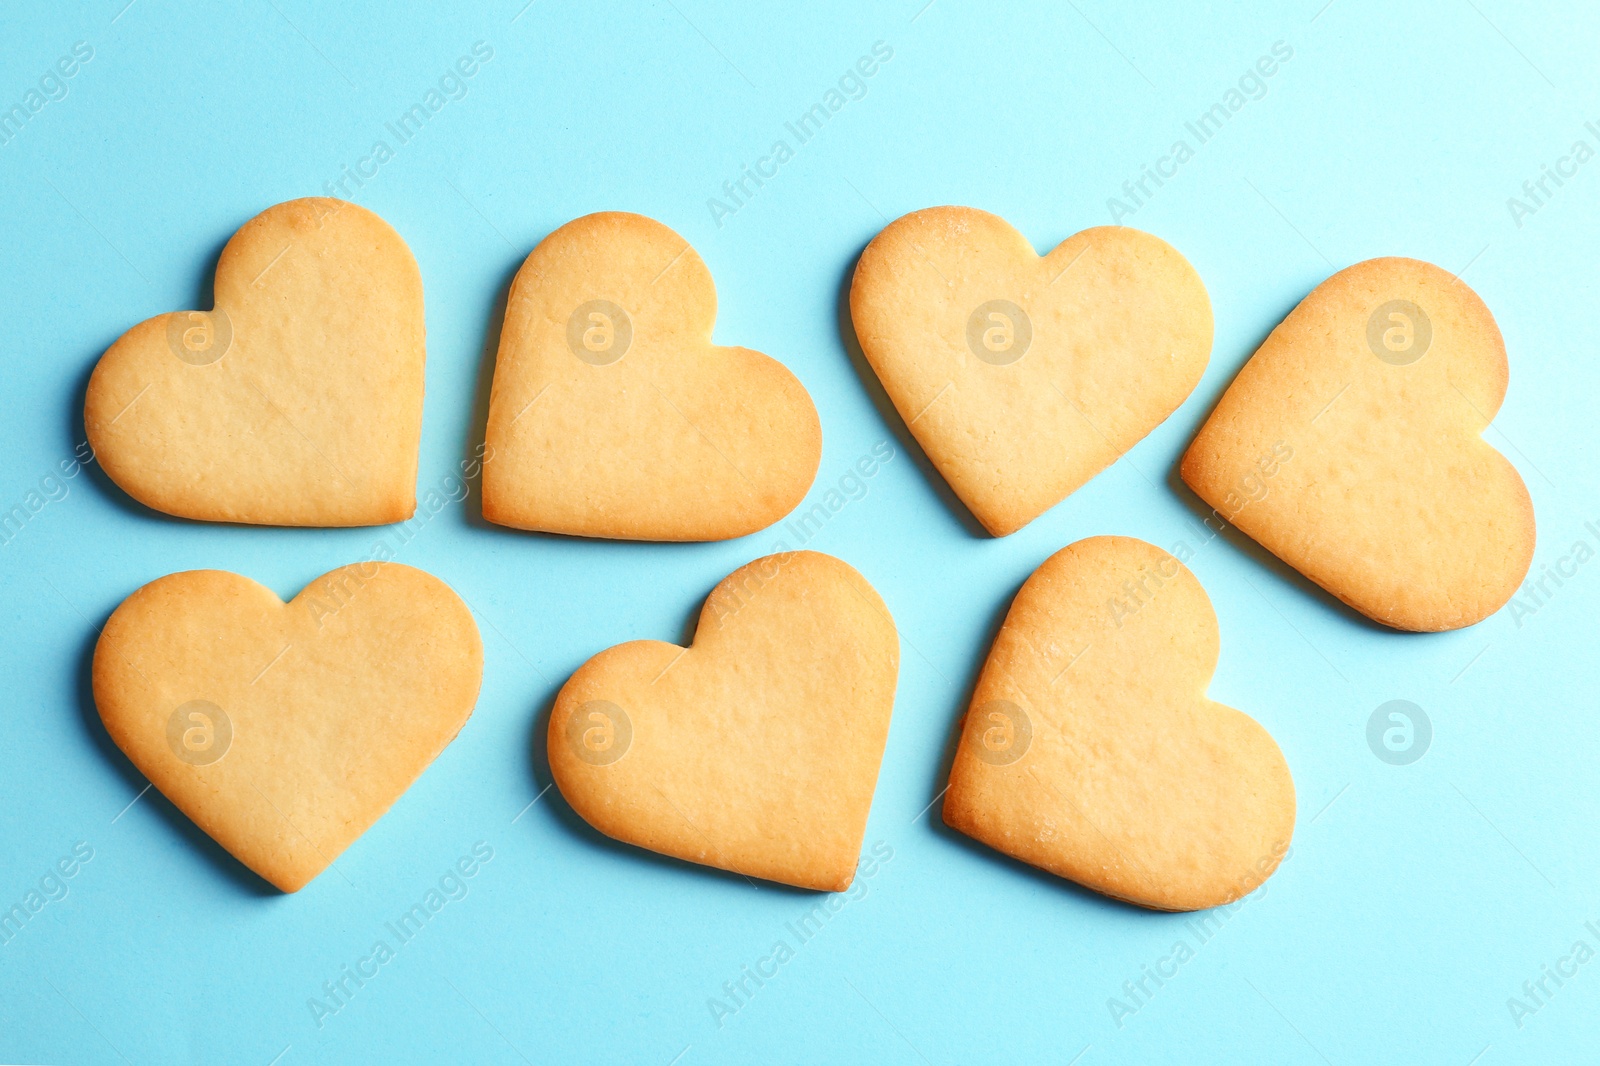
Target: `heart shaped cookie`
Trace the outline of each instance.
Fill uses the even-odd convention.
[[[831,556],[804,550],[757,559],[725,578],[708,597],[691,647],[644,639],[612,647],[589,660],[566,682],[554,703],[548,733],[548,755],[555,782],[577,813],[607,836],[676,858],[806,888],[843,891],[853,879],[889,726],[898,671],[898,637],[891,617],[877,593],[857,571]]]
[[[1071,544],[1046,560],[1027,580],[1015,598],[983,669],[962,727],[943,810],[946,824],[1010,856],[1108,895],[1148,908],[1173,911],[1203,909],[1236,900],[1263,883],[1288,851],[1295,818],[1294,786],[1282,753],[1265,729],[1247,715],[1205,697],[1220,652],[1216,618],[1202,586],[1178,560],[1144,541],[1125,537],[1094,537]]]
[[[377,215],[345,201],[312,197],[275,205],[246,223],[225,245],[215,272],[215,310],[174,312],[146,320],[122,335],[101,358],[89,381],[84,411],[88,439],[107,474],[132,497],[159,511],[193,519],[288,526],[355,526],[399,522],[414,512],[425,360],[422,284],[417,266],[402,238]]]
[[[144,775],[186,815],[249,868],[286,893],[296,891],[323,870],[387,810],[458,733],[472,712],[481,680],[483,648],[469,609],[447,585],[427,573],[396,563],[369,562],[338,568],[315,580],[287,605],[263,585],[224,571],[189,571],[160,578],[132,593],[111,616],[96,646],[91,674],[95,701],[110,736]]]
[[[849,294],[852,319],[863,352],[907,426],[954,492],[993,536],[1009,535],[1049,509],[1114,461],[1169,416],[1198,384],[1211,350],[1213,323],[1208,295],[1197,273],[1176,250],[1154,236],[1121,226],[1082,230],[1041,258],[1022,235],[998,216],[966,207],[936,207],[908,214],[883,229],[862,252]]]
[[[494,459],[483,470],[483,514],[489,521],[517,528],[604,538],[673,541],[716,540],[742,536],[772,524],[799,504],[815,475],[822,445],[819,418],[806,390],[782,364],[756,351],[712,345],[717,295],[709,272],[697,253],[672,229],[640,215],[607,211],[579,218],[554,231],[531,252],[511,286],[493,381],[485,441]]]
[[[1385,625],[1405,630],[1434,631],[1470,626],[1498,610],[1519,587],[1531,564],[1535,540],[1534,511],[1525,485],[1509,461],[1480,437],[1503,401],[1509,376],[1504,344],[1489,309],[1465,283],[1440,267],[1410,259],[1382,257],[1352,266],[1325,280],[1277,326],[1236,377],[1182,459],[1181,476],[1218,514],[1350,607]]]

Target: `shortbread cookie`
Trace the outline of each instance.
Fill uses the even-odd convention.
[[[841,891],[852,882],[890,722],[900,654],[896,629],[884,603],[862,575],[832,556],[806,551],[767,556],[741,568],[722,581],[706,600],[691,647],[644,639],[612,647],[589,660],[567,682],[555,701],[548,732],[549,761],[555,781],[575,810],[594,827],[615,839],[689,861],[806,888]]]
[[[1198,384],[1212,348],[1213,322],[1208,295],[1198,274],[1175,249],[1154,236],[1121,226],[1082,230],[1041,258],[1024,237],[1001,218],[972,208],[938,207],[914,212],[893,222],[868,244],[857,265],[850,294],[851,317],[863,352],[909,429],[958,497],[991,534],[1002,537],[1026,525],[1112,463],[1170,415]]]
[[[1046,560],[1022,586],[993,645],[965,717],[943,807],[945,823],[999,851],[1108,895],[1149,908],[1176,911],[1201,909],[1233,901],[1261,885],[1288,852],[1295,819],[1295,792],[1284,757],[1270,735],[1252,718],[1205,696],[1220,651],[1217,620],[1202,586],[1178,560],[1144,541],[1126,537],[1093,537],[1068,546]]]
[[[1273,331],[1235,379],[1181,460],[1181,477],[1226,519],[1357,612],[1398,630],[1437,631],[1472,625],[1496,611],[1511,597],[1529,569],[1535,542],[1534,514],[1527,490],[1513,465],[1480,436],[1502,404],[1509,375],[1504,343],[1489,310],[1465,282],[1439,267],[1412,259],[1384,258],[1358,263],[1323,282]]]
[[[462,728],[473,709],[482,675],[482,647],[470,610],[447,585],[427,573],[396,563],[368,562],[339,568],[315,580],[287,605],[263,585],[224,571],[191,571],[165,576],[137,590],[113,612],[95,649],[93,693],[107,731],[140,771],[186,815],[249,868],[284,892],[295,892],[330,864],[392,805]]]
[[[418,267],[402,238],[376,214],[338,199],[308,198],[275,205],[248,222],[229,240],[216,267],[214,310],[173,312],[148,319],[122,335],[100,359],[88,386],[84,412],[88,439],[107,474],[133,498],[161,512],[202,520],[293,526],[355,526],[398,522],[413,514],[424,389],[423,293]]]
[[[493,382],[486,442],[494,458],[483,470],[483,514],[491,522],[523,529],[606,538],[672,541],[717,540],[745,535],[774,523],[798,504],[812,483],[820,458],[821,424],[807,391],[782,364],[756,351],[712,344],[717,299],[711,276],[698,254],[672,229],[635,213],[607,212],[580,217],[550,234],[528,257],[511,286]]]

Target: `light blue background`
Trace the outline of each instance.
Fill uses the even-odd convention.
[[[126,327],[165,310],[208,306],[214,257],[237,226],[273,202],[318,193],[480,40],[495,56],[353,199],[386,217],[411,244],[426,283],[429,361],[419,486],[437,486],[478,441],[505,286],[527,251],[561,222],[603,208],[661,218],[696,245],[719,285],[718,341],[766,350],[790,366],[816,399],[826,439],[814,500],[881,440],[897,455],[810,544],[860,568],[895,613],[904,647],[899,694],[867,838],[893,847],[893,859],[720,1030],[706,1004],[817,898],[612,846],[576,821],[550,782],[538,737],[557,687],[589,655],[628,638],[680,639],[717,579],[772,547],[775,532],[710,546],[615,545],[513,533],[482,524],[474,498],[437,516],[399,556],[446,579],[476,611],[487,650],[483,691],[471,723],[414,788],[327,873],[295,896],[271,893],[150,791],[103,734],[86,683],[97,626],[139,584],[183,568],[229,568],[290,596],[319,573],[365,556],[379,531],[230,528],[168,519],[134,504],[92,469],[0,549],[5,730],[0,775],[0,907],[18,901],[80,840],[95,856],[0,953],[0,1059],[9,1062],[895,1062],[1531,1063],[1594,1058],[1600,961],[1588,963],[1518,1028],[1505,1002],[1599,920],[1594,636],[1600,564],[1590,564],[1533,614],[1428,637],[1368,626],[1236,536],[1211,541],[1190,564],[1214,600],[1224,645],[1210,694],[1259,718],[1287,753],[1301,808],[1292,858],[1120,1030],[1106,1001],[1187,933],[1185,920],[1111,903],[965,842],[922,813],[943,786],[951,733],[1005,606],[1028,573],[1059,546],[1102,532],[1192,544],[1196,503],[1172,474],[1180,449],[1270,327],[1331,270],[1375,255],[1410,254],[1462,272],[1498,316],[1512,360],[1510,393],[1487,438],[1511,457],[1533,493],[1541,532],[1534,570],[1556,562],[1599,516],[1594,304],[1600,162],[1590,162],[1519,228],[1505,202],[1600,119],[1599,19],[1591,5],[1349,0],[1171,6],[1156,12],[1104,0],[1007,5],[948,0],[749,7],[702,0],[327,4],[306,0],[6,4],[0,16],[0,104],[14,103],[79,40],[95,56],[0,154],[0,510],[19,502],[81,441],[83,385],[97,357]],[[998,542],[977,534],[892,416],[840,325],[854,258],[887,219],[935,203],[974,204],[1005,216],[1042,249],[1109,216],[1106,203],[1279,40],[1294,58],[1128,222],[1172,241],[1205,278],[1218,324],[1209,372],[1184,407],[1117,464],[1025,530]],[[306,1003],[479,840],[495,857],[434,920],[319,1030]],[[745,207],[716,226],[705,203],[881,39],[894,57]],[[1366,746],[1367,716],[1392,698],[1415,700],[1433,720],[1433,747],[1413,766],[1386,766]]]

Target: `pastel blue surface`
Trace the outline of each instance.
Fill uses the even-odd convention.
[[[1573,545],[1600,546],[1595,291],[1600,165],[1573,146],[1600,147],[1600,14],[1580,2],[1315,0],[1141,9],[1107,0],[991,6],[957,0],[758,7],[699,0],[324,4],[311,1],[8,3],[0,17],[0,106],[43,102],[0,148],[1,509],[52,496],[0,549],[0,658],[6,683],[0,799],[0,909],[37,890],[56,898],[0,943],[0,1061],[29,1063],[606,1062],[1483,1063],[1591,1060],[1600,970],[1574,944],[1600,949],[1595,626],[1600,564],[1576,565]],[[98,626],[135,587],[171,571],[211,566],[250,575],[287,597],[327,569],[365,557],[382,531],[235,528],[167,519],[131,502],[96,469],[47,483],[82,440],[82,390],[99,354],[129,325],[166,310],[208,306],[217,251],[249,216],[365,167],[379,139],[393,152],[349,197],[386,217],[412,246],[426,283],[429,352],[419,488],[439,485],[479,441],[505,286],[528,250],[559,224],[595,209],[631,209],[665,221],[696,245],[719,286],[718,341],[771,352],[811,390],[824,426],[824,456],[807,507],[881,441],[896,455],[809,543],[864,572],[896,615],[904,653],[895,715],[866,839],[893,852],[809,942],[787,928],[819,898],[610,845],[580,823],[552,789],[539,740],[554,692],[587,656],[628,638],[681,639],[715,581],[786,536],[777,530],[709,546],[610,544],[520,534],[482,524],[474,497],[435,516],[399,556],[447,580],[475,610],[486,644],[483,692],[469,725],[413,788],[325,874],[293,897],[267,891],[145,784],[101,729],[86,678]],[[1292,855],[1263,891],[1222,916],[1205,942],[1187,917],[1143,913],[1036,873],[949,833],[927,809],[943,787],[953,729],[1005,607],[1030,570],[1067,542],[1106,532],[1189,546],[1220,621],[1223,650],[1210,695],[1258,717],[1286,751],[1301,806]],[[1238,537],[1197,538],[1198,504],[1173,475],[1178,453],[1263,336],[1332,269],[1386,253],[1417,256],[1463,273],[1497,315],[1511,356],[1510,392],[1488,436],[1522,471],[1540,519],[1535,575],[1564,566],[1564,583],[1461,633],[1405,636],[1367,625]],[[1017,535],[981,537],[914,446],[854,350],[843,300],[857,254],[889,218],[935,203],[973,204],[1005,216],[1043,251],[1082,227],[1112,222],[1111,197],[1191,259],[1209,287],[1218,329],[1208,373],[1179,411],[1113,467]],[[325,1018],[308,1006],[480,841],[494,855],[429,924]],[[1409,766],[1382,762],[1367,743],[1368,717],[1390,699],[1413,700],[1431,720],[1432,746]],[[425,96],[478,41],[494,54],[405,145],[384,124]],[[803,146],[784,125],[823,97],[877,41],[894,53]],[[719,219],[706,203],[782,138],[795,152],[753,197]],[[1151,196],[1123,192],[1183,138],[1193,153]],[[795,954],[748,996],[725,992],[782,939]],[[1185,126],[1235,88],[1243,106],[1203,145]],[[1241,81],[1278,42],[1293,53],[1268,79]],[[1159,986],[1147,976],[1181,941],[1194,953]],[[93,54],[68,80],[51,77],[78,41]],[[1528,195],[1546,164],[1569,175]]]

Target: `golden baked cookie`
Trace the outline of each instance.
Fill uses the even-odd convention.
[[[943,808],[946,824],[1010,856],[1110,896],[1149,908],[1173,911],[1202,909],[1233,901],[1261,885],[1288,852],[1295,819],[1295,789],[1282,753],[1267,731],[1250,717],[1205,696],[1219,653],[1218,626],[1209,600],[1199,582],[1177,559],[1140,539],[1102,536],[1076,542],[1051,556],[1023,583],[994,642],[965,716]]]
[[[96,646],[92,670],[93,695],[108,733],[139,770],[188,817],[249,868],[284,892],[295,892],[330,864],[390,807],[457,734],[472,712],[482,676],[482,647],[470,610],[446,584],[426,573],[397,563],[366,562],[337,569],[315,580],[286,605],[266,587],[233,573],[209,570],[174,573],[139,588],[113,612]]]
[[[564,684],[553,707],[548,732],[549,761],[555,782],[577,813],[607,836],[680,859],[806,888],[843,891],[853,879],[886,740],[898,671],[898,636],[892,619],[878,594],[860,574],[831,555],[802,551],[769,556],[747,564],[720,582],[706,601],[690,648],[646,639],[615,646],[590,659]]]
[[[226,244],[216,268],[214,310],[165,313],[129,329],[102,357],[90,378],[84,410],[87,437],[107,474],[132,497],[157,510],[193,519],[288,526],[357,526],[398,522],[413,514],[423,403],[425,347],[422,285],[417,265],[402,238],[376,214],[337,199],[306,198],[275,205],[246,223]]]
[[[821,424],[807,391],[785,366],[754,350],[712,344],[717,298],[710,273],[697,253],[672,229],[641,215],[608,211],[579,218],[554,231],[531,252],[511,286],[493,381],[485,439],[494,460],[483,468],[483,514],[489,521],[522,529],[605,538],[670,541],[721,540],[761,530],[792,510],[810,487],[820,459]]]
[[[1205,286],[1187,259],[1157,237],[1126,227],[1098,227],[1079,232],[1041,258],[1020,233],[996,215],[965,207],[935,207],[908,214],[890,224],[865,248],[854,274],[850,297],[851,316],[861,348],[907,426],[955,493],[991,535],[1004,536],[1026,525],[1112,463],[1170,415],[1190,393],[1207,367],[1214,323]]]
[[[1339,271],[1312,291],[1267,338],[1234,380],[1182,459],[1181,478],[1228,521],[1353,609],[1385,625],[1404,630],[1437,631],[1472,625],[1496,611],[1511,597],[1528,572],[1536,540],[1530,495],[1512,464],[1480,436],[1502,404],[1509,375],[1504,343],[1488,308],[1463,281],[1437,266],[1405,258],[1380,258]]]

